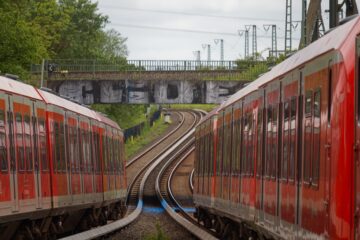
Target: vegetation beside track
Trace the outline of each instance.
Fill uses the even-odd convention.
[[[158,138],[161,134],[165,132],[169,125],[164,122],[162,118],[160,118],[156,121],[155,121],[153,126],[151,128],[148,123],[145,126],[140,136],[136,137],[132,140],[131,139],[127,141],[125,145],[126,151],[126,156],[128,160],[132,158],[139,150],[143,148],[150,143]]]
[[[209,112],[214,109],[214,108],[218,106],[217,104],[171,104],[170,107],[170,109],[198,109],[203,110]],[[166,105],[164,105],[164,107],[169,107]]]
[[[104,113],[110,118],[119,124],[122,129],[126,129],[134,126],[141,123],[142,122],[146,121],[146,105],[140,105],[120,104],[95,104],[91,106],[95,110]],[[152,107],[152,109],[154,108],[156,107]]]
[[[116,122],[117,122],[122,129],[127,129],[144,122],[146,123],[142,131],[140,136],[134,138],[130,138],[125,145],[126,156],[128,160],[133,156],[142,148],[157,138],[167,129],[168,125],[164,123],[163,119],[161,118],[154,122],[153,126],[151,127],[147,118],[146,113],[148,105],[140,105],[118,104],[92,104],[92,109],[103,113]],[[151,105],[150,116],[157,110],[155,105]]]

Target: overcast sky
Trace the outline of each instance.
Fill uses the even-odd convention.
[[[215,44],[214,39],[224,39],[225,60],[234,60],[244,56],[244,36],[241,37],[237,34],[238,30],[245,29],[245,25],[257,24],[258,46],[258,52],[264,51],[264,55],[268,55],[265,49],[271,47],[271,30],[265,31],[263,24],[277,24],[278,49],[284,49],[285,11],[285,0],[99,0],[99,11],[109,16],[110,23],[107,27],[115,29],[128,39],[126,43],[129,51],[128,59],[137,60],[148,59],[181,60],[195,60],[194,51],[201,50],[201,59],[207,59],[207,52],[202,48],[202,44],[211,44],[211,60],[220,60],[220,44]],[[301,20],[301,0],[293,0],[293,21]],[[300,36],[300,23],[293,32],[293,47],[297,48]],[[324,14],[324,19],[327,27],[328,14]],[[324,3],[323,11],[328,7]],[[359,7],[360,0],[356,0]],[[159,29],[167,29],[167,31]]]

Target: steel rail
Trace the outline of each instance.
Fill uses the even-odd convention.
[[[188,230],[192,234],[200,239],[207,239],[211,240],[218,239],[207,231],[193,223],[189,220],[184,217],[180,216],[173,207],[171,207],[169,203],[165,200],[161,191],[160,183],[162,175],[164,174],[167,169],[178,156],[178,154],[174,154],[164,165],[160,171],[157,177],[155,185],[156,192],[159,200],[161,204],[166,211],[170,216],[172,218],[183,227]],[[193,128],[182,140],[189,142],[176,153],[182,152],[189,148],[189,145],[193,144],[194,139],[193,135],[195,131]]]
[[[103,226],[95,228],[76,234],[66,237],[60,239],[65,240],[87,240],[99,238],[112,233],[127,226],[136,220],[140,215],[142,211],[143,207],[143,196],[145,184],[153,170],[173,153],[185,140],[188,135],[194,131],[193,129],[197,121],[197,117],[192,113],[194,117],[194,121],[192,125],[188,129],[185,136],[178,138],[173,145],[166,150],[154,157],[155,160],[150,162],[147,166],[142,169],[142,172],[137,177],[145,172],[141,180],[139,191],[139,196],[136,208],[126,217]]]

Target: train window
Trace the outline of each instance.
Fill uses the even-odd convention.
[[[332,79],[333,73],[330,65],[331,63],[331,61],[330,60],[329,67],[328,76],[329,80],[328,93],[328,109],[327,118],[328,124],[330,124],[331,116],[332,98]],[[358,89],[360,86],[359,82],[358,83]],[[358,75],[360,74],[359,72],[360,72],[358,68]],[[358,105],[358,109],[360,107],[359,103]],[[360,80],[359,76],[358,78],[358,81]],[[358,114],[360,114],[359,111]],[[358,120],[360,120],[359,117]]]
[[[241,119],[242,118],[238,119],[237,123],[236,123],[238,130],[237,134],[238,138],[237,144],[235,148],[236,148],[236,157],[235,164],[236,168],[235,172],[238,174],[242,173],[241,172],[241,152],[242,130],[242,123]]]
[[[307,184],[311,182],[311,164],[312,158],[311,160],[312,152],[312,101],[312,91],[308,91],[306,92],[305,105],[305,122],[304,151],[304,180]]]
[[[255,119],[253,113],[250,113],[249,126],[249,132],[250,144],[249,159],[248,157],[249,163],[249,172],[250,176],[253,176],[254,174],[254,165],[255,157],[254,159],[255,141]]]
[[[103,160],[104,172],[106,172],[107,174],[108,170],[108,161],[106,147],[106,138],[103,134],[102,139],[102,156]]]
[[[222,164],[222,156],[223,138],[223,127],[221,126],[219,126],[218,130],[217,147],[217,156],[216,167],[216,171],[217,175],[219,175],[221,171]]]
[[[213,124],[212,119],[210,125],[209,142],[210,155],[209,158],[209,172],[210,176],[213,176],[214,166],[214,148],[213,144],[214,146],[213,136],[213,132],[212,128]]]
[[[287,180],[288,176],[288,169],[289,149],[289,127],[290,115],[290,111],[289,102],[285,102],[284,105],[284,114],[283,133],[283,146],[281,170],[281,179]]]
[[[55,161],[55,171],[57,172],[61,172],[61,158],[60,143],[60,127],[58,122],[54,122],[54,126],[55,146],[59,146],[57,147],[53,147],[54,151]]]
[[[22,126],[23,118],[21,114],[20,113],[16,113],[15,117],[16,123],[16,135],[17,151],[18,165],[19,171],[24,171],[26,170],[25,167],[23,143],[23,130]]]
[[[60,125],[59,140],[59,148],[60,154],[61,168],[60,168],[62,172],[66,172],[66,162],[65,145],[65,131],[64,127],[65,127],[63,123],[61,121]]]
[[[203,135],[204,141],[204,156],[203,160],[204,164],[203,169],[204,167],[204,174],[202,175],[207,176],[208,170],[208,159],[209,161],[208,154],[208,138],[207,127],[208,129],[207,123],[204,129],[203,128],[204,133],[204,137]]]
[[[99,144],[99,134],[97,133],[95,133],[95,152],[94,156],[95,154],[96,169],[96,173],[100,173],[101,169],[100,162],[100,156],[99,151],[100,153]]]
[[[38,132],[37,120],[35,116],[33,116],[32,119],[33,137],[33,142],[34,148],[33,146],[34,151],[35,169],[37,172],[39,169],[39,151]]]
[[[40,153],[41,163],[41,167],[43,171],[47,171],[49,170],[49,166],[47,156],[47,150],[46,135],[45,120],[42,118],[38,118],[39,134],[39,139]]]
[[[278,125],[278,108],[274,106],[273,111],[272,117],[273,122],[272,137],[272,147],[271,145],[272,152],[272,156],[271,167],[272,165],[271,172],[271,176],[274,180],[276,178],[277,160],[277,154],[278,146],[277,141],[278,143],[277,135],[278,135],[277,131]]]
[[[289,178],[290,180],[294,180],[295,176],[295,159],[296,139],[296,117],[297,107],[296,98],[292,98],[291,100],[290,115],[290,149],[289,168]]]
[[[5,114],[4,110],[1,110],[0,108],[0,128],[5,128]]]
[[[256,174],[258,177],[262,176],[262,137],[263,119],[263,113],[262,109],[258,109],[257,124],[257,160],[256,158],[257,165]]]
[[[2,110],[0,110],[0,164],[1,170],[2,172],[6,172],[8,170],[7,153],[6,141],[5,124],[5,112]]]
[[[273,112],[272,110],[272,106],[269,106],[267,110],[267,118],[266,129],[267,127],[266,136],[266,153],[265,176],[270,177],[271,175],[271,165],[272,153],[271,155],[272,147],[272,116]]]
[[[242,135],[243,139],[242,148],[242,155],[241,168],[241,172],[243,175],[246,174],[247,170],[247,160],[248,142],[248,119],[246,115],[244,115],[243,119],[242,117],[243,123],[243,128]]]
[[[313,127],[313,145],[312,143],[313,149],[313,153],[312,172],[312,183],[316,185],[318,184],[319,178],[319,172],[320,152],[320,137],[321,111],[321,94],[320,90],[319,90],[315,92],[314,97],[314,101],[313,106],[314,110]]]
[[[230,168],[231,148],[231,139],[232,135],[231,130],[231,124],[229,123],[228,122],[225,126],[224,140],[225,141],[224,152],[224,161],[223,172],[227,174],[230,172]]]
[[[15,158],[15,145],[14,140],[15,142],[14,134],[14,130],[13,113],[10,111],[8,111],[7,114],[8,117],[7,120],[9,132],[9,147],[10,163],[11,163],[10,167],[13,171],[14,170],[16,169]]]
[[[25,148],[25,152],[26,166],[26,170],[28,171],[32,171],[33,167],[32,154],[31,137],[30,126],[30,117],[29,115],[25,115],[24,118],[24,126]]]
[[[231,166],[232,172],[233,174],[237,174],[239,172],[240,168],[240,161],[239,157],[240,151],[240,122],[241,121],[237,120],[233,122],[233,127],[234,135],[233,133],[232,151],[232,155],[233,153],[232,160],[232,168]]]

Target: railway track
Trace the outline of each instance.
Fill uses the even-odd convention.
[[[107,225],[100,227],[64,238],[68,240],[73,239],[94,239],[112,235],[136,220],[140,215],[144,206],[144,193],[153,189],[155,184],[152,176],[156,176],[161,169],[159,166],[164,164],[168,157],[180,146],[183,141],[185,141],[183,135],[185,134],[189,135],[202,114],[191,112],[174,113],[175,114],[179,114],[180,124],[162,139],[158,141],[127,164],[128,181],[130,181],[128,188],[128,210],[124,218],[107,224]]]
[[[157,195],[162,206],[174,221],[175,221],[183,227],[193,235],[200,239],[218,239],[215,237],[215,233],[208,230],[198,223],[196,219],[190,214],[176,198],[172,190],[172,181],[175,175],[175,173],[180,166],[194,150],[194,143],[193,132],[190,132],[187,136],[187,138],[182,146],[179,146],[178,150],[173,154],[162,168],[156,180],[156,184],[155,186]]]

